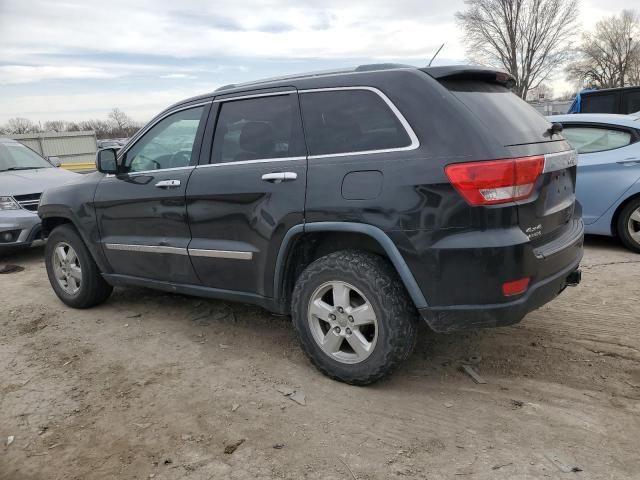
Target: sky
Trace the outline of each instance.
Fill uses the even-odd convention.
[[[441,44],[446,44],[433,65],[465,63],[464,38],[454,19],[455,12],[464,8],[464,0],[235,0],[99,0],[0,0],[0,124],[13,117],[25,117],[34,121],[103,119],[116,106],[137,121],[144,122],[169,105],[184,98],[211,91],[222,85],[300,72],[323,70],[380,62],[396,62],[424,66]],[[581,0],[581,19],[582,29],[591,29],[598,19],[636,5],[636,0]],[[569,88],[561,72],[550,82],[558,94]]]

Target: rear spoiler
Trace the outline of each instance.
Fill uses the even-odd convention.
[[[492,83],[498,83],[503,85],[508,88],[512,88],[515,84],[515,80],[512,75],[505,71],[501,70],[484,67],[463,65],[457,65],[455,66],[442,66],[421,68],[420,70],[426,73],[437,80],[474,80]]]

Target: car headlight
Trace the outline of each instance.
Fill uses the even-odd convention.
[[[16,210],[21,208],[20,206],[12,197],[8,196],[1,196],[0,199],[0,211],[3,210]]]

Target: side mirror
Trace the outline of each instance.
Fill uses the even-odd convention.
[[[61,165],[61,160],[56,156],[51,156],[47,157],[47,159],[54,167],[59,168]]]
[[[111,148],[107,148],[98,151],[96,155],[96,168],[99,172],[109,174],[117,174],[118,169],[117,160],[117,153],[116,149]]]

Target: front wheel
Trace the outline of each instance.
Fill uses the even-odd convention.
[[[67,305],[76,308],[88,308],[102,303],[110,296],[112,289],[101,276],[99,270],[82,239],[74,228],[68,223],[55,228],[48,238],[45,250],[45,260],[47,273],[51,286],[59,298]]]
[[[309,265],[299,277],[294,290],[292,304],[292,318],[305,352],[317,368],[326,375],[337,380],[356,385],[365,385],[375,382],[390,372],[412,352],[416,337],[416,311],[393,267],[382,257],[367,252],[353,251],[340,251],[321,258]]]
[[[631,250],[640,253],[640,198],[636,198],[627,204],[620,213],[617,223],[617,232],[619,237],[624,245]]]

